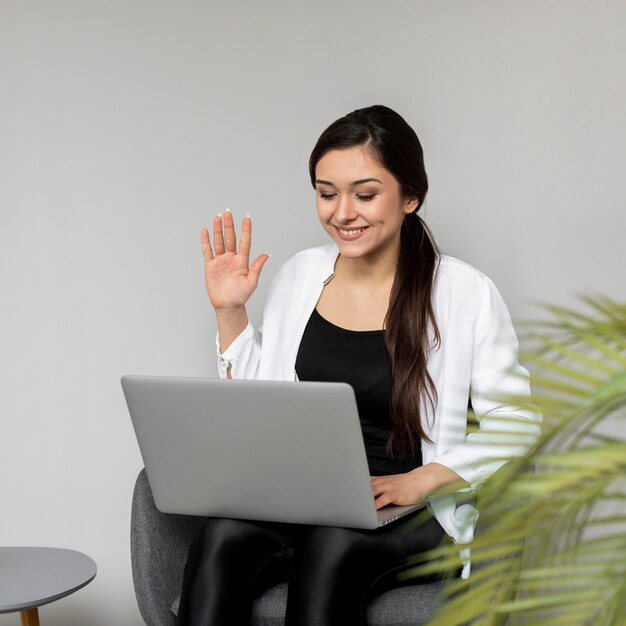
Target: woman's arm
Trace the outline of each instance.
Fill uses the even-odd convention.
[[[243,332],[238,335],[225,351],[221,351],[220,346],[220,337],[219,332],[216,337],[216,345],[218,361],[218,373],[221,378],[246,379],[255,379],[259,364],[261,353],[261,329],[255,331],[249,321]]]
[[[449,484],[458,482],[458,488],[475,487],[513,457],[522,455],[535,443],[540,433],[541,415],[511,404],[515,398],[530,398],[530,385],[528,371],[518,364],[518,344],[508,310],[496,287],[488,278],[484,277],[481,289],[481,302],[474,326],[473,348],[469,386],[471,402],[479,424],[478,430],[466,436],[465,440],[423,466],[404,474],[371,478],[378,509],[388,503],[411,504],[423,500],[434,491]],[[440,419],[446,419],[446,410],[439,412]]]
[[[521,408],[515,404],[517,398],[530,399],[530,379],[528,371],[518,363],[518,342],[507,307],[494,284],[485,276],[483,286],[480,310],[475,326],[471,369],[470,390],[471,403],[479,425],[476,432],[469,433],[464,441],[433,460],[451,469],[474,488],[512,458],[523,456],[539,437],[542,417],[540,413]]]
[[[245,307],[239,307],[232,309],[216,309],[215,312],[218,329],[218,333],[219,341],[218,348],[222,353],[226,351],[239,335],[241,335],[248,325],[249,321]]]
[[[240,245],[238,250],[232,213],[227,209],[223,218],[220,214],[213,221],[213,248],[211,244],[208,229],[203,228],[201,232],[201,243],[204,260],[205,282],[208,296],[215,311],[218,328],[217,344],[219,373],[221,377],[233,378],[233,363],[238,360],[254,361],[253,356],[260,351],[259,346],[255,346],[254,333],[251,329],[246,311],[245,304],[257,287],[260,273],[270,255],[260,255],[249,265],[249,256],[251,245],[251,220],[248,215],[243,219]],[[257,367],[253,362],[253,371]]]

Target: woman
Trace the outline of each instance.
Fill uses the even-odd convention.
[[[239,251],[231,212],[214,218],[212,247],[207,229],[201,233],[207,291],[217,317],[219,370],[222,377],[349,382],[355,389],[376,506],[419,502],[450,482],[470,490],[504,463],[503,457],[522,453],[538,434],[537,417],[495,401],[492,394],[529,394],[527,373],[517,364],[517,342],[506,307],[492,282],[473,267],[439,253],[428,230],[418,214],[428,188],[420,141],[402,117],[387,107],[374,106],[345,115],[324,131],[312,152],[309,167],[319,219],[332,244],[299,252],[280,269],[270,288],[264,312],[262,335],[249,324],[244,305],[255,289],[268,255],[259,255],[250,266],[251,219],[244,217]],[[253,596],[281,579],[289,581],[286,621],[287,626],[348,626],[366,623],[364,607],[372,595],[395,583],[394,575],[406,565],[406,557],[435,547],[446,536],[459,543],[470,541],[478,511],[467,503],[458,505],[452,495],[428,498],[432,516],[427,523],[409,532],[401,524],[370,531],[209,518],[192,544],[185,573],[178,623],[197,625],[248,624]],[[479,430],[467,436],[468,400],[481,421]],[[469,572],[468,553],[459,551],[465,577]]]

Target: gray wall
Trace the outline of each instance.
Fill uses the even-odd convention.
[[[361,106],[382,102],[396,109],[414,125],[423,142],[431,185],[425,212],[444,250],[476,265],[496,281],[516,318],[528,316],[533,299],[569,304],[579,290],[594,289],[624,298],[618,270],[624,267],[626,106],[625,67],[626,3],[618,1],[353,1],[282,2],[0,1],[0,267],[1,319],[0,542],[7,545],[61,545],[90,553],[100,566],[97,580],[76,595],[41,610],[45,625],[140,625],[131,584],[128,537],[130,493],[141,462],[118,381],[126,373],[214,376],[214,322],[204,288],[198,231],[227,206],[238,219],[246,212],[253,214],[255,251],[273,253],[249,311],[257,321],[268,283],[282,262],[297,250],[326,242],[316,217],[306,170],[307,155],[320,131],[336,117]],[[0,626],[14,624],[15,616],[0,616]]]

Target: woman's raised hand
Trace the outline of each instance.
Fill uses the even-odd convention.
[[[205,280],[207,292],[212,305],[216,311],[223,309],[235,309],[244,306],[257,286],[261,270],[270,255],[265,254],[259,255],[250,266],[249,257],[251,245],[251,220],[249,216],[244,217],[242,227],[241,239],[238,252],[232,213],[227,209],[223,217],[215,216],[213,223],[213,249],[211,245],[207,228],[201,230],[201,245],[204,258]]]

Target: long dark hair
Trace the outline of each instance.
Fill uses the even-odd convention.
[[[405,197],[418,197],[418,206],[413,213],[405,215],[401,229],[401,245],[388,309],[385,319],[385,341],[392,368],[392,390],[390,404],[392,423],[392,432],[388,445],[388,452],[393,453],[395,448],[403,458],[415,456],[417,440],[431,441],[424,428],[428,407],[434,412],[437,401],[437,392],[427,369],[429,352],[440,344],[440,336],[433,311],[432,294],[435,274],[439,259],[439,252],[429,229],[418,214],[428,190],[428,181],[424,166],[422,146],[415,132],[399,114],[385,106],[376,105],[352,112],[331,124],[320,136],[310,156],[309,169],[312,184],[315,189],[315,167],[324,154],[335,149],[345,149],[361,146],[370,150],[373,157],[396,177]]]

